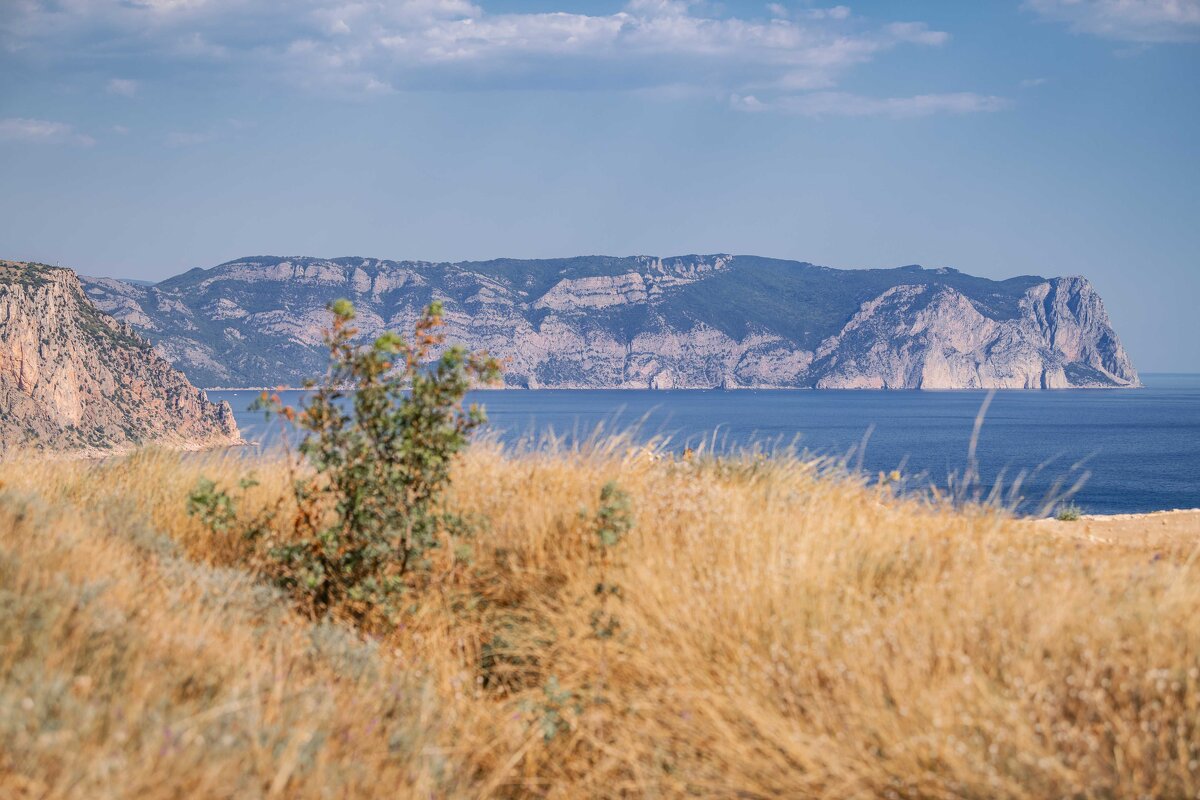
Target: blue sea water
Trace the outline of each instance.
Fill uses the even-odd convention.
[[[974,422],[988,393],[979,391],[693,390],[666,391],[518,390],[473,392],[470,400],[484,404],[496,435],[511,444],[552,431],[570,441],[588,437],[602,424],[607,431],[636,428],[638,439],[666,436],[674,451],[703,441],[726,450],[758,444],[768,446],[793,444],[819,454],[838,457],[851,453],[850,463],[871,474],[900,468],[910,486],[947,485],[948,476],[965,471]],[[1131,390],[1000,391],[995,394],[984,418],[976,454],[982,484],[991,487],[1001,476],[1007,485],[1022,472],[1023,510],[1033,511],[1045,497],[1085,479],[1072,500],[1087,513],[1122,513],[1200,507],[1200,375],[1152,374],[1143,376],[1147,388]],[[261,415],[247,410],[257,391],[209,391],[212,400],[228,399],[247,438],[266,440],[272,436]],[[298,393],[285,393],[285,400],[294,404]]]

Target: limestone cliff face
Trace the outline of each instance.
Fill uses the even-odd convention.
[[[208,386],[296,385],[324,370],[320,339],[328,300],[345,296],[355,303],[363,336],[410,328],[421,308],[435,298],[445,304],[448,338],[505,358],[509,385],[537,388],[697,388],[730,387],[915,388],[1036,388],[1137,386],[1138,376],[1110,324],[1099,296],[1085,279],[1024,276],[1003,281],[980,279],[948,269],[837,270],[810,264],[744,256],[716,255],[473,262],[460,264],[344,259],[256,257],[189,272],[149,288],[110,279],[83,279],[90,297],[103,309],[140,329],[198,384]]]
[[[1112,328],[1099,296],[1084,278],[1056,278],[1030,287],[1018,301],[1018,316],[997,321],[986,316],[965,296],[953,288],[901,285],[864,304],[840,333],[824,342],[818,352],[819,388],[1016,388],[1025,389],[1139,385],[1136,372]]]
[[[99,311],[85,296],[77,276],[69,270],[0,260],[0,452],[16,448],[77,451],[85,453],[118,452],[149,441],[188,449],[239,442],[237,427],[228,404],[213,404],[131,327]]]

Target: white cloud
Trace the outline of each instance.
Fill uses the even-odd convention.
[[[850,15],[850,8],[841,5],[828,8],[807,10],[804,14],[807,18],[814,19],[847,19]]]
[[[925,23],[903,22],[905,23],[891,23],[884,28],[896,42],[901,42],[933,46],[940,46],[949,40],[949,34],[941,31],[930,30]]]
[[[1020,82],[1021,87],[1028,88],[1038,87],[1047,83],[1048,79],[1044,77],[1036,77],[1024,79]]]
[[[0,22],[0,44],[13,53],[68,53],[77,58],[108,54],[112,41],[121,41],[136,57],[164,60],[184,58],[251,62],[254,68],[307,84],[336,87],[449,88],[478,87],[646,88],[689,82],[712,89],[833,86],[843,72],[897,46],[938,46],[949,36],[918,22],[873,25],[853,17],[845,6],[803,9],[759,18],[706,14],[707,4],[684,0],[631,0],[617,13],[491,13],[469,0],[295,0],[285,3],[274,0],[21,0]]]
[[[772,2],[766,6],[767,10],[774,18],[781,19],[796,18],[814,20],[833,19],[840,20],[849,18],[851,11],[848,7],[842,5],[825,8],[801,9],[791,10],[782,3]]]
[[[134,57],[164,64],[209,62],[215,68],[241,70],[326,91],[364,96],[408,89],[609,89],[635,91],[650,96],[738,96],[738,104],[824,116],[838,114],[907,116],[944,111],[994,110],[998,100],[968,93],[876,100],[836,92],[841,79],[851,70],[900,47],[940,47],[950,35],[914,21],[874,22],[854,16],[846,6],[812,7],[804,3],[763,4],[758,16],[734,16],[709,10],[722,5],[694,0],[629,0],[617,13],[589,14],[566,11],[530,13],[491,13],[470,0],[159,0],[21,0],[16,12],[0,22],[0,44],[12,53],[71,53],[78,58],[107,56],[113,40],[125,43]],[[197,135],[180,132],[168,138],[173,145],[195,144]],[[134,93],[138,85],[112,80],[109,91]]]
[[[816,92],[807,94],[784,96],[765,102],[754,96],[733,96],[733,106],[739,110],[755,112],[775,110],[814,118],[883,116],[894,118],[909,118],[943,114],[962,114],[999,111],[1009,107],[1009,102],[1004,98],[967,92],[916,95],[912,96],[878,98],[840,92]]]
[[[132,97],[137,94],[139,87],[138,82],[134,80],[117,78],[112,78],[107,83],[105,88],[108,93],[126,97]]]
[[[67,143],[85,146],[90,146],[96,142],[92,137],[75,132],[72,126],[61,122],[27,118],[0,118],[0,141],[39,143]]]
[[[1200,42],[1200,0],[1027,0],[1025,6],[1046,18],[1067,23],[1075,31],[1114,40],[1147,44],[1167,42]]]
[[[770,106],[763,102],[753,95],[739,95],[735,94],[731,96],[731,106],[736,109],[748,112],[757,112],[770,110]]]

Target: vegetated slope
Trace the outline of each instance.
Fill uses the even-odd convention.
[[[815,466],[789,459],[676,460],[615,444],[591,452],[514,456],[476,447],[457,463],[448,507],[482,523],[472,539],[430,552],[436,584],[416,597],[396,630],[378,641],[359,641],[344,622],[308,623],[289,610],[282,595],[250,581],[246,541],[204,531],[183,509],[202,474],[231,489],[251,471],[260,479],[239,510],[253,514],[289,494],[289,472],[276,463],[150,453],[104,463],[0,464],[0,711],[0,796],[154,800],[184,796],[420,797],[1192,797],[1200,787],[1200,584],[1194,579],[1197,536],[1148,533],[1108,542],[969,508],[958,512],[895,499],[886,490],[821,476]],[[593,518],[608,480],[630,493],[634,526],[612,550],[598,555]],[[603,630],[596,629],[597,583],[610,587]]]
[[[75,273],[69,270],[34,264],[0,261],[0,453],[13,447],[100,453],[118,451],[149,442],[192,448],[239,442],[237,427],[227,404],[213,404],[129,325],[102,313],[88,300]]]
[[[144,463],[131,471],[137,482],[117,491],[112,471],[100,476],[106,487],[91,486],[83,468],[73,476],[81,495],[100,502],[50,505],[43,498],[0,491],[0,675],[0,797],[94,800],[158,800],[167,798],[290,797],[375,797],[383,785],[393,797],[431,796],[453,780],[437,777],[443,766],[438,701],[418,674],[402,672],[374,646],[338,624],[309,624],[292,612],[276,590],[255,583],[247,573],[190,560],[174,540],[156,533],[137,509],[164,484],[172,500],[178,499],[178,473],[148,471]]]
[[[804,263],[747,256],[693,255],[662,259],[643,256],[439,263],[350,258],[253,257],[188,272],[149,287],[111,279],[83,278],[89,295],[101,308],[140,329],[197,384],[207,386],[295,385],[324,368],[319,339],[328,300],[345,296],[355,303],[364,337],[411,326],[422,306],[435,299],[445,303],[449,340],[489,351],[507,361],[506,381],[513,386],[572,388],[822,387],[827,388],[1036,388],[1137,386],[1138,376],[1107,317],[1102,301],[1087,279],[1024,276],[1001,281],[976,278],[951,269],[838,270]]]

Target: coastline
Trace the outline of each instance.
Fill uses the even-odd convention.
[[[1107,515],[1084,515],[1073,521],[1062,521],[1051,518],[1035,520],[1031,523],[1054,533],[1080,536],[1092,541],[1110,543],[1140,535],[1194,536],[1200,539],[1200,508],[1164,510],[1140,513],[1123,513]]]
[[[202,453],[226,450],[231,451],[259,447],[258,443],[240,436],[234,437],[214,437],[210,439],[182,441],[174,438],[153,439],[136,443],[122,443],[109,448],[96,447],[55,450],[41,450],[30,448],[14,448],[0,452],[0,463],[58,461],[102,461],[129,456],[142,450],[159,449],[179,453]]]
[[[1143,383],[1114,386],[1100,386],[1094,385],[1045,388],[1013,387],[955,387],[951,388],[931,387],[892,388],[888,387],[829,387],[758,385],[680,386],[664,387],[619,385],[613,386],[573,385],[539,386],[512,385],[484,386],[476,387],[471,391],[540,391],[549,392],[606,391],[657,392],[680,391],[710,392],[723,391],[731,392],[756,391],[811,392],[819,391],[836,392],[905,392],[939,394],[993,392],[1025,392],[1050,393],[1066,391],[1098,391],[1135,390],[1147,388]],[[201,387],[204,392],[252,392],[309,391],[317,387],[275,386],[219,387]],[[349,390],[353,388],[348,386],[341,389]]]

